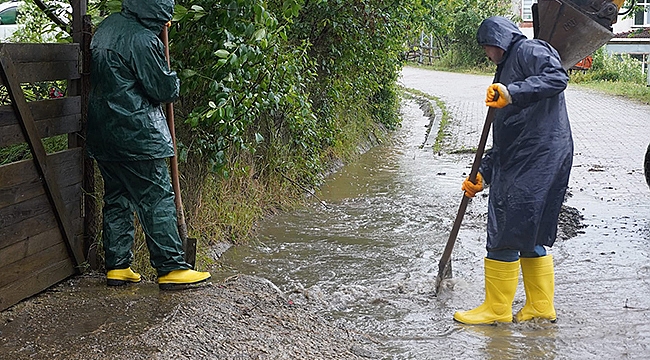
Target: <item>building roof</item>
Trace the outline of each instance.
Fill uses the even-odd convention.
[[[650,28],[636,28],[638,29],[633,29],[629,31],[620,33],[614,34],[614,38],[650,38]]]

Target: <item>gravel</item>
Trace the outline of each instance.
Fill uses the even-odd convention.
[[[90,274],[70,279],[37,296],[22,302],[0,314],[0,359],[234,359],[376,359],[386,357],[376,349],[378,342],[367,335],[358,332],[342,320],[328,319],[319,313],[317,305],[287,296],[268,280],[256,276],[239,275],[212,282],[198,288],[173,292],[159,291],[155,283],[145,283],[116,288],[107,288],[101,274]]]

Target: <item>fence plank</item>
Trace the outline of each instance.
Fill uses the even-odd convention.
[[[3,51],[11,57],[16,67],[22,69],[17,75],[18,82],[25,83],[60,80],[79,79],[81,76],[80,48],[78,44],[0,44],[0,51]],[[4,79],[0,79],[0,84],[6,86]]]
[[[60,232],[55,221],[53,223],[49,229],[33,236],[28,237],[21,241],[6,247],[0,249],[0,259],[4,259],[1,266],[8,266],[15,263],[24,261],[24,259],[54,246],[62,242]],[[80,232],[77,236],[83,236]]]
[[[81,113],[80,96],[55,99],[29,102],[28,106],[34,118],[39,136],[42,138],[81,131]],[[12,106],[0,106],[0,147],[21,143],[25,142],[24,136]]]
[[[74,133],[81,129],[81,114],[54,119],[43,120],[35,122],[35,123],[39,138],[46,138],[64,134]],[[21,128],[18,124],[0,129],[0,146],[7,146],[26,142]]]
[[[20,228],[26,220],[40,215],[47,214],[53,217],[53,211],[46,194],[42,195],[17,204],[13,204],[0,210],[0,249],[23,239],[13,235],[10,229]],[[70,218],[78,218],[81,214],[81,203],[82,199],[80,185],[79,183],[61,189],[62,197],[69,200],[64,205],[64,209]],[[77,233],[79,229],[72,228],[72,225],[69,230],[73,233]]]
[[[57,262],[44,263],[42,268],[38,268],[32,273],[28,273],[24,274],[24,278],[19,281],[15,282],[4,287],[0,288],[0,311],[5,309],[13,305],[23,299],[42,291],[74,274],[75,270],[70,258],[66,255],[65,260],[61,260]]]
[[[33,160],[29,159],[5,165],[0,165],[0,209],[11,203],[22,201],[31,198],[26,194],[18,194],[12,193],[22,187],[29,187],[36,182],[42,186],[43,184]],[[81,148],[74,148],[47,155],[47,162],[52,168],[54,179],[61,187],[70,185],[79,182],[83,176],[81,167],[83,154]],[[6,202],[13,198],[14,202]]]
[[[4,208],[13,205],[41,196],[46,195],[41,181],[34,181],[11,188],[0,189],[0,212]],[[81,180],[78,175],[74,176],[66,177],[65,180],[60,182],[60,186],[63,190],[73,186],[80,186]],[[80,190],[79,194],[75,193],[71,196],[77,196],[81,194]],[[78,171],[78,168],[70,167],[73,170]]]
[[[51,213],[45,213],[24,220],[16,224],[0,229],[0,239],[2,242],[0,248],[11,246],[30,237],[34,236],[47,231],[53,227],[58,226],[56,220]],[[82,228],[83,218],[75,218],[71,219],[72,225],[75,232]]]
[[[17,75],[17,80],[21,83],[29,83],[47,81],[75,79],[81,78],[81,71],[78,61],[59,61],[55,62],[49,62],[31,63],[16,64],[22,70]],[[2,85],[6,85],[4,81]]]
[[[71,97],[66,97],[28,102],[28,106],[32,114],[33,118],[37,121],[51,119],[55,119],[72,115],[76,115],[81,113],[81,96],[69,96]],[[4,131],[2,127],[10,125],[15,125],[19,123],[12,105],[6,105],[4,106],[0,106],[0,132]]]
[[[23,278],[31,273],[36,272],[46,264],[51,264],[70,258],[66,245],[63,240],[60,233],[57,236],[58,240],[55,245],[30,256],[23,258],[22,261],[5,266],[0,266],[0,272],[2,275],[0,278],[0,289],[14,282],[25,283]]]
[[[34,62],[63,61],[77,61],[80,57],[80,44],[57,44],[51,43],[47,44],[25,43],[7,43],[1,45],[11,57],[15,64],[20,64]]]

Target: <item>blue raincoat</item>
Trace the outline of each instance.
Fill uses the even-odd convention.
[[[505,51],[503,58],[497,67],[494,83],[502,83],[507,87],[513,103],[496,111],[492,127],[493,135],[493,145],[483,158],[480,170],[485,182],[490,185],[487,232],[487,251],[507,250],[532,251],[536,245],[552,246],[556,238],[559,213],[565,196],[572,164],[573,144],[563,91],[567,87],[568,75],[562,67],[559,55],[549,44],[541,40],[527,39],[512,21],[502,17],[493,17],[485,20],[478,29],[477,38],[478,44],[495,46]]]

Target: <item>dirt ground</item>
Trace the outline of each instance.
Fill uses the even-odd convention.
[[[174,292],[161,292],[153,282],[118,288],[107,288],[101,275],[85,275],[68,280],[39,295],[21,303],[3,312],[0,317],[0,359],[301,359],[347,359],[382,358],[381,354],[375,350],[373,339],[356,332],[343,322],[326,319],[298,294],[288,296],[267,280],[257,277],[238,275],[219,281],[214,281],[200,288]]]

